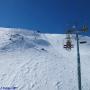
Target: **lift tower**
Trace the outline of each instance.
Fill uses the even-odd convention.
[[[68,33],[68,35],[70,36],[70,34],[76,34],[76,41],[77,41],[77,75],[78,75],[78,90],[82,90],[82,84],[81,84],[81,62],[80,62],[80,51],[79,51],[79,35],[81,32],[87,32],[88,31],[88,29],[86,25],[83,26],[83,28],[80,29],[80,30],[76,28],[75,25],[74,28],[71,28],[71,29],[67,30],[67,33],[66,34]],[[86,41],[84,41],[80,43],[84,43],[85,42],[86,43]],[[67,45],[67,42],[66,42],[66,45]],[[67,41],[69,41],[67,40]],[[72,45],[72,44],[71,44]],[[68,47],[67,47],[68,48]]]

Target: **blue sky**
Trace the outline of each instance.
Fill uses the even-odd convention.
[[[90,2],[89,0],[0,0],[0,27],[1,27],[24,28],[30,29],[39,30],[42,32],[55,33],[64,33],[65,30],[72,25],[75,24],[79,26],[79,25],[88,24],[86,25],[90,26],[90,9],[89,11],[90,5],[89,6]],[[89,33],[90,35],[90,30]]]

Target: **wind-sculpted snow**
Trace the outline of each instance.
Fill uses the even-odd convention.
[[[22,30],[18,29],[0,28],[0,88],[3,87],[3,88],[7,87],[10,88],[17,87],[13,90],[78,90],[77,71],[77,63],[76,42],[74,38],[73,40],[74,48],[70,51],[65,50],[63,47],[63,42],[65,38],[65,35],[61,34],[45,34],[39,33],[35,31]],[[90,37],[85,36],[80,39],[85,40],[88,42],[85,44],[80,44],[81,65],[82,75],[82,90],[90,90],[90,46]]]
[[[30,36],[28,33],[28,36],[25,36],[24,33],[20,33],[20,30],[19,32],[17,31],[18,32],[12,31],[11,30],[9,34],[7,34],[8,36],[8,40],[6,37],[6,42],[4,42],[4,46],[3,44],[1,48],[0,46],[0,51],[6,51],[4,52],[9,51],[20,49],[18,50],[23,49],[25,49],[34,48],[38,46],[38,45],[43,46],[48,46],[51,44],[49,42],[43,39],[41,39],[39,33],[36,34],[35,32],[35,35],[30,33]]]
[[[36,40],[38,39],[34,40],[34,42],[37,46],[37,44],[43,46],[49,46],[50,44],[48,41],[41,39]]]

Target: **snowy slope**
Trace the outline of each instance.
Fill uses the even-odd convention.
[[[76,41],[72,42],[75,44],[74,48],[70,51],[63,49],[63,43],[65,36],[66,35],[58,34],[41,34],[34,31],[23,30],[17,29],[4,28],[0,28],[0,87],[17,87],[16,90],[78,90],[77,77],[77,68],[76,45]],[[84,36],[83,36],[79,38],[82,39],[80,40],[85,39],[87,42],[87,44],[80,45],[81,60],[82,78],[82,90],[90,90],[90,37]]]

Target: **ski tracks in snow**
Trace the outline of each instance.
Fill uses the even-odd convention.
[[[42,79],[44,81],[43,79],[45,79],[45,82],[44,82],[45,84],[47,80],[43,76],[43,75],[47,70],[46,65],[48,64],[46,63],[45,66],[43,62],[45,61],[46,62],[45,60],[48,60],[44,58],[46,57],[44,55],[44,57],[38,53],[37,53],[32,56],[31,55],[29,56],[27,61],[25,61],[19,65],[17,69],[13,72],[12,72],[10,77],[9,78],[9,84],[8,85],[13,87],[14,86],[18,87],[18,90],[32,90],[36,88],[40,88],[42,85]],[[41,86],[39,86],[39,84],[41,81]],[[41,78],[39,81],[40,76]],[[42,69],[42,70],[39,69],[43,68]],[[22,83],[23,84],[20,83],[21,81]]]

